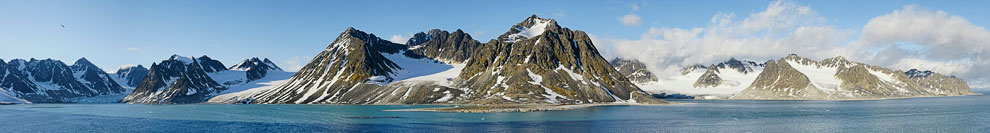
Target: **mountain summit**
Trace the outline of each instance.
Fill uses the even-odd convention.
[[[435,29],[425,33],[418,33],[405,44],[397,44],[349,27],[332,43],[289,80],[275,88],[263,91],[242,100],[254,103],[294,103],[298,104],[319,103],[360,104],[420,104],[443,103],[488,104],[570,104],[624,102],[663,103],[664,101],[650,98],[612,67],[600,55],[586,34],[557,26],[556,21],[534,15],[511,27],[504,35],[485,43],[479,43],[461,30],[450,32]]]

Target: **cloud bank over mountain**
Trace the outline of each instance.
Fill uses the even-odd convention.
[[[647,64],[650,70],[664,75],[677,74],[682,67],[693,64],[703,64],[722,61],[732,57],[759,60],[776,59],[792,53],[811,58],[820,59],[841,56],[866,63],[880,65],[903,70],[915,68],[920,69],[928,69],[941,73],[958,76],[967,80],[972,87],[979,88],[990,87],[990,80],[981,75],[990,75],[990,71],[980,68],[990,68],[990,33],[985,28],[970,23],[967,19],[939,10],[931,10],[915,5],[908,5],[884,15],[875,17],[860,29],[841,29],[829,23],[827,19],[810,7],[789,1],[776,1],[769,4],[765,10],[739,17],[734,13],[719,13],[714,15],[706,27],[688,28],[652,27],[641,35],[640,39],[594,38],[606,58],[619,57],[637,59]]]

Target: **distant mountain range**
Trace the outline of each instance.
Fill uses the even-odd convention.
[[[146,67],[140,65],[120,67],[116,73],[105,73],[83,57],[70,66],[56,60],[16,59],[6,62],[0,60],[0,103],[74,103],[84,99],[97,97],[125,103],[148,104],[222,103],[267,104],[571,104],[626,103],[666,104],[661,98],[738,99],[773,100],[848,100],[967,95],[974,94],[962,79],[929,71],[914,70],[900,71],[851,61],[838,57],[817,61],[793,55],[779,59],[761,62],[731,58],[726,61],[708,65],[696,64],[683,68],[679,75],[662,75],[649,71],[649,65],[639,61],[617,58],[610,61],[604,59],[585,32],[559,26],[555,20],[533,15],[512,26],[502,35],[483,43],[459,29],[452,32],[436,29],[417,33],[403,44],[387,41],[375,35],[349,27],[305,66],[296,73],[284,71],[269,59],[251,58],[229,67],[207,56],[193,57],[175,55]]]
[[[693,65],[683,69],[682,75],[665,77],[656,82],[638,83],[641,87],[654,93],[675,93],[710,99],[744,99],[767,100],[848,100],[946,96],[969,95],[975,94],[962,79],[943,75],[929,71],[921,71],[914,69],[907,71],[896,70],[850,61],[841,56],[820,61],[813,60],[793,54],[778,60],[773,60],[763,63],[733,59],[720,63],[707,66],[701,65]],[[619,64],[634,65],[639,62],[621,61],[612,61]],[[631,78],[641,76],[634,74],[625,74]]]
[[[72,65],[67,65],[61,61],[49,59],[42,60],[32,59],[28,60],[16,59],[6,62],[0,61],[0,102],[25,103],[65,103],[74,102],[70,100],[79,97],[87,97],[116,94],[126,92],[125,88],[122,87],[108,74],[94,65],[85,58],[81,58]]]
[[[266,59],[251,58],[229,68],[225,67],[222,63],[207,56],[203,56],[196,58],[176,55],[172,55],[169,59],[156,63],[152,64],[147,75],[141,83],[127,96],[121,101],[128,103],[163,104],[202,103],[213,97],[221,94],[230,88],[263,78],[271,73],[283,72],[283,70],[276,66],[270,60]]]

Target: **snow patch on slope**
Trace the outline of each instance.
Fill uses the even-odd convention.
[[[399,53],[396,54],[382,53],[385,57],[398,65],[401,69],[396,70],[390,75],[393,79],[393,81],[400,81],[414,78],[423,76],[432,75],[450,70],[455,67],[454,65],[446,64],[440,62],[432,59],[427,58],[417,59],[411,58]],[[446,77],[450,75],[434,75],[437,76]],[[422,78],[428,78],[427,76]],[[449,73],[443,73],[446,74],[451,74]]]
[[[535,24],[527,28],[528,27],[518,27],[517,30],[521,31],[515,34],[511,34],[507,37],[512,40],[506,40],[509,42],[514,42],[520,39],[524,39],[543,34],[550,23],[550,19],[543,19],[535,18],[530,20],[531,22],[535,23]]]
[[[749,87],[762,71],[762,68],[758,67],[754,67],[752,72],[745,74],[730,68],[719,69],[719,73],[715,74],[723,79],[723,83],[715,87],[701,88],[695,88],[694,83],[704,74],[706,70],[702,69],[692,71],[684,75],[662,78],[655,82],[636,83],[642,90],[652,93],[669,93],[682,94],[692,96],[714,96],[724,98],[726,98],[736,94]]]
[[[169,59],[172,60],[177,60],[182,62],[187,65],[193,63],[194,58],[192,57],[183,56],[179,55],[174,55]]]
[[[417,81],[415,82],[424,81],[434,81],[439,85],[444,86],[448,86],[452,83],[454,79],[458,77],[458,76],[466,65],[467,64],[447,64],[451,66],[453,66],[452,67],[443,71],[427,75],[419,76],[406,79],[399,81]]]
[[[838,72],[838,67],[830,67],[810,65],[806,65],[789,60],[785,61],[793,68],[804,74],[810,81],[812,85],[821,90],[827,92],[834,92],[842,89],[838,86],[842,84],[842,81],[834,75]]]

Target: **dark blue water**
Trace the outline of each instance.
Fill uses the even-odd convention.
[[[442,106],[354,106],[332,105],[216,105],[210,104],[188,105],[79,104],[37,104],[0,106],[0,132],[411,132],[639,132],[990,132],[990,95],[863,101],[715,101],[693,100],[677,101],[691,104],[667,106],[605,106],[563,111],[512,113],[490,113],[480,114],[424,112],[386,112],[381,110],[432,107]]]

